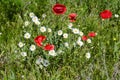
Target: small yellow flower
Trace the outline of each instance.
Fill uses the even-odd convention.
[[[116,41],[117,40],[114,36],[113,40]]]

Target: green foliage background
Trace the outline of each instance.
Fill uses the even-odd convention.
[[[120,17],[115,19],[114,14],[119,14],[120,16],[120,1],[118,0],[1,0],[0,3],[0,32],[2,32],[2,36],[0,36],[0,79],[3,80],[23,80],[21,76],[24,75],[24,80],[119,80],[120,78],[120,25]],[[24,22],[24,21],[28,19],[28,18],[24,16],[26,15],[30,12],[34,12],[39,18],[43,17],[41,16],[44,12],[47,16],[47,19],[41,24],[46,25],[46,24],[52,28],[56,28],[56,22],[59,29],[62,26],[64,30],[66,25],[70,22],[66,20],[69,13],[76,12],[78,15],[77,20],[74,24],[74,26],[79,28],[86,34],[90,31],[95,31],[99,34],[98,35],[92,42],[94,43],[91,45],[87,45],[83,48],[85,49],[74,48],[71,50],[66,51],[64,54],[51,59],[50,58],[51,65],[46,68],[42,69],[39,69],[30,61],[34,59],[32,58],[28,59],[28,61],[23,61],[19,59],[18,59],[17,55],[14,51],[17,49],[16,45],[17,45],[19,40],[18,40],[21,35],[22,37],[22,26]],[[63,17],[61,18],[54,15],[51,10],[52,6],[57,2],[58,2],[67,6],[67,11],[64,16],[65,17],[63,21],[61,21]],[[99,18],[99,13],[106,9],[108,9],[112,11],[113,15],[113,17],[109,20],[102,21],[100,17]],[[86,49],[89,49],[92,45],[95,48],[90,51],[92,56],[89,60],[83,57],[85,55]],[[30,28],[31,31],[35,32],[35,31]],[[59,21],[55,19],[60,18]]]

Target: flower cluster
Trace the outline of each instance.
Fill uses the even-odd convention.
[[[90,37],[91,38],[92,38],[96,36],[98,34],[94,32],[89,32],[87,36],[85,35],[82,36],[82,40],[84,41],[88,41],[86,42],[91,43]]]
[[[32,20],[36,25],[40,25],[40,22],[38,18],[35,14],[31,12],[29,15],[32,19]]]
[[[49,50],[47,51],[54,50],[54,45],[50,44],[46,44],[44,47],[42,43],[46,38],[45,36],[39,35],[41,36],[37,36],[34,40],[37,45],[38,46],[44,49],[45,50]]]
[[[82,48],[82,46],[84,46],[86,42],[90,44],[91,42],[92,44],[92,39],[97,36],[97,32],[93,31],[88,32],[86,36],[78,27],[73,27],[73,23],[71,22],[75,22],[78,15],[75,13],[71,13],[68,15],[68,19],[70,22],[67,27],[66,31],[65,31],[61,29],[57,30],[57,28],[54,32],[52,29],[52,27],[48,27],[46,28],[45,26],[41,25],[40,19],[32,12],[30,12],[29,14],[29,18],[30,17],[32,22],[38,26],[39,30],[39,34],[34,34],[34,36],[32,36],[30,32],[26,31],[24,35],[24,39],[29,40],[29,41],[30,43],[28,43],[28,44],[24,42],[20,41],[18,44],[18,45],[20,49],[24,47],[24,46],[30,44],[28,48],[31,52],[38,51],[40,50],[41,52],[49,55],[54,57],[58,55],[59,53],[63,53],[64,51],[65,50],[70,49],[71,44],[72,45],[76,46],[77,45],[80,47],[78,48]],[[65,14],[65,13],[67,10],[66,6],[62,4],[57,4],[59,3],[55,4],[52,8],[53,13],[58,16],[59,15]],[[50,64],[48,60],[44,59],[39,55],[41,54],[37,54],[40,56],[36,59],[36,64],[40,66],[42,68],[43,66],[47,67]],[[108,19],[112,17],[112,12],[108,10],[106,10],[100,13],[100,17],[103,19]],[[24,49],[21,51],[21,55],[24,57],[26,57],[28,53],[27,54],[27,50],[25,51],[23,51]],[[85,54],[85,57],[89,59],[91,55],[89,51]],[[25,21],[24,26],[28,26],[31,22],[27,21]],[[50,33],[53,35],[51,36],[49,34],[43,34],[46,32]],[[47,15],[43,14],[43,18],[47,17],[45,16]],[[68,41],[73,41],[74,43],[72,44]],[[115,17],[119,17],[120,16],[116,14]],[[74,37],[74,36],[78,38],[76,40]],[[49,36],[51,37],[49,38],[48,38]],[[32,43],[31,45],[30,42],[31,43]]]
[[[66,11],[67,10],[65,5],[61,4],[58,4],[58,3],[54,5],[52,9],[55,14],[58,15],[64,14]],[[70,13],[68,17],[69,17],[70,22],[75,22],[76,20],[77,14],[75,13]]]

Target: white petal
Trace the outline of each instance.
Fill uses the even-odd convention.
[[[49,53],[49,55],[54,56],[56,56],[57,55],[55,51],[54,50],[50,50]]]
[[[36,47],[35,45],[31,45],[30,48],[31,51],[35,51]]]
[[[44,26],[40,28],[41,33],[42,32],[46,32],[46,28]]]
[[[61,31],[60,29],[58,32],[58,36],[59,34],[61,36],[63,33],[62,29]]]
[[[87,52],[85,56],[87,56],[85,57],[89,59],[91,56],[89,52],[88,53]]]
[[[91,39],[87,39],[87,43],[91,43],[92,42]]]
[[[63,38],[68,38],[68,34],[66,33],[64,33],[63,36]]]
[[[23,57],[27,56],[27,53],[25,52],[21,52],[21,54]]]

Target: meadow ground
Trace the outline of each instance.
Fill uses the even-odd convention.
[[[0,0],[0,80],[120,80],[120,16],[119,18],[120,12],[120,0]],[[65,5],[67,10],[64,14],[57,15],[53,12],[52,7],[57,3]],[[108,10],[112,12],[112,17],[103,20],[100,15],[100,13],[105,10]],[[75,13],[74,17],[71,23],[70,14]],[[38,39],[37,37],[38,35],[43,38]],[[90,32],[93,32],[92,36],[89,35]],[[47,50],[48,48],[53,50]],[[37,41],[34,40],[37,39]]]

